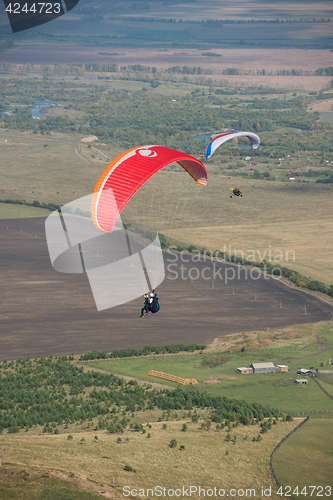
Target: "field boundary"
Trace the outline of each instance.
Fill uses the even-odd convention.
[[[318,386],[327,396],[333,400],[333,396],[322,386],[318,380],[316,380],[316,377],[313,377],[314,382],[318,385]]]
[[[282,485],[279,482],[275,474],[272,464],[273,457],[275,453],[282,444],[294,433],[309,420],[310,416],[307,416],[304,420],[291,431],[280,441],[274,449],[270,456],[270,468],[274,479],[279,489]]]

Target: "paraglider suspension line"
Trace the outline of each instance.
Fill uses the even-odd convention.
[[[144,273],[145,277],[149,290],[151,290],[153,289],[150,281],[148,273],[141,251],[139,249],[138,253],[140,260]],[[125,232],[128,249],[129,255],[132,255],[132,251],[131,249],[130,242],[127,229],[125,229]]]
[[[65,222],[61,209],[59,208],[58,210],[60,218],[63,228],[67,243],[69,248],[72,246],[70,242],[70,241],[67,230]]]
[[[80,256],[83,272],[84,273],[86,273],[84,262],[82,251],[81,245],[79,242],[78,247]]]
[[[62,225],[66,239],[69,248],[71,248],[72,247],[68,234],[65,222],[61,209],[59,207],[58,211],[59,215]],[[82,267],[83,271],[83,273],[86,273],[83,256],[82,251],[81,245],[79,242],[78,247],[79,253]]]

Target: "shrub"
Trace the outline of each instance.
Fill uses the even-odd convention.
[[[73,437],[70,433],[67,437],[68,440],[73,440]]]
[[[124,466],[124,470],[127,471],[136,472],[136,470],[132,468],[133,467],[127,464]]]
[[[177,447],[177,441],[176,439],[172,439],[170,442],[169,446],[170,448],[174,448]]]

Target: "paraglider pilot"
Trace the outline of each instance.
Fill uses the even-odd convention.
[[[158,302],[158,298],[156,294],[155,294],[153,289],[153,293],[147,294],[144,295],[145,303],[144,301],[144,306],[141,310],[141,314],[140,318],[144,317],[144,312],[145,312],[147,316],[149,312],[155,313],[159,311],[160,307]]]
[[[236,196],[240,196],[242,197],[243,195],[239,189],[237,188],[231,188],[232,194],[234,194]],[[232,197],[231,195],[230,197]]]

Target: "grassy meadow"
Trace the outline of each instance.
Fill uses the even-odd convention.
[[[332,476],[333,460],[332,448],[333,436],[333,423],[332,419],[314,419],[316,420],[311,419],[305,424],[285,442],[275,453],[272,464],[275,473],[282,485],[291,487],[291,493],[295,491],[291,498],[299,498],[295,489],[298,485],[300,495],[302,488],[307,487],[307,495],[300,498],[311,498],[311,485],[324,486],[323,491],[319,487],[312,491],[314,497],[322,495],[332,499],[333,493],[329,494],[329,490],[326,486],[333,486]]]
[[[200,423],[192,423],[189,418],[180,418],[174,421],[167,421],[165,430],[161,422],[151,422],[151,413],[146,411],[144,417],[144,433],[127,430],[120,436],[110,434],[106,431],[85,430],[79,427],[62,430],[59,435],[38,435],[35,429],[22,435],[5,435],[1,437],[1,448],[2,462],[5,466],[19,464],[25,468],[59,473],[78,479],[82,483],[96,482],[105,491],[113,492],[117,498],[122,498],[122,487],[129,485],[133,488],[153,488],[158,485],[168,488],[178,488],[183,486],[199,485],[203,488],[217,487],[226,489],[235,488],[255,488],[259,494],[260,486],[274,486],[269,467],[269,455],[278,442],[302,420],[297,418],[292,422],[280,422],[264,435],[261,442],[253,442],[252,438],[257,438],[260,429],[257,425],[248,427],[238,427],[231,430],[232,437],[236,436],[235,444],[226,441],[227,430],[201,430]],[[178,442],[175,448],[170,448],[169,443],[174,439]],[[132,467],[136,472],[123,470],[126,465]],[[181,430],[184,423],[188,426],[185,432]],[[0,493],[5,482],[0,480]],[[279,498],[274,492],[271,497],[275,500]],[[70,434],[74,437],[70,440],[66,437]],[[150,494],[144,494],[143,498],[149,498]],[[198,494],[191,497],[198,500]],[[31,500],[27,495],[24,500]]]
[[[165,232],[168,236],[187,244],[214,250],[221,249],[226,245],[227,252],[240,256],[255,255],[255,260],[260,261],[262,256],[270,262],[280,264],[312,278],[329,284],[333,283],[333,265],[331,257],[332,253],[333,235],[331,231],[332,223],[332,218],[314,218],[310,217],[306,220],[300,220],[296,217],[293,221],[273,221],[268,223],[224,225],[209,227],[178,228]],[[236,199],[229,202],[234,204],[240,202],[243,206],[243,200]],[[247,208],[251,211],[250,204],[247,199]],[[252,188],[252,197],[255,190]],[[289,205],[293,205],[293,200]]]
[[[98,500],[102,497],[97,493],[93,493],[94,489],[88,484],[84,484],[76,478],[70,478],[66,475],[61,473],[52,473],[48,471],[44,471],[19,467],[13,466],[6,466],[1,468],[0,479],[0,494],[2,499],[11,500],[43,500],[47,498],[47,500]]]
[[[51,212],[46,209],[40,209],[40,208],[21,205],[10,204],[4,203],[0,203],[0,219],[10,219],[36,217],[47,217]]]

